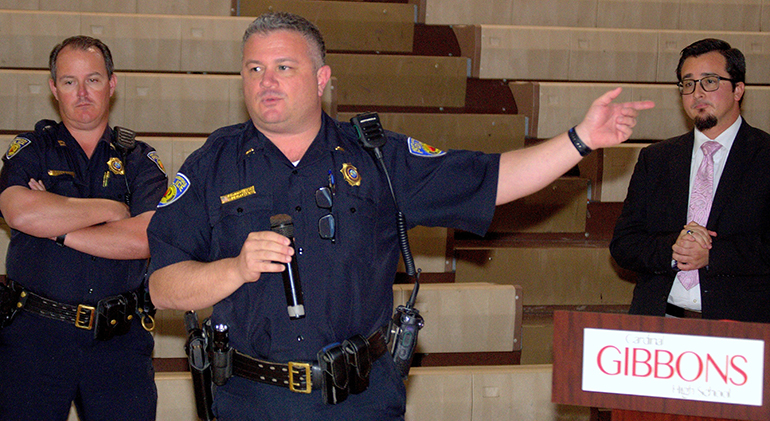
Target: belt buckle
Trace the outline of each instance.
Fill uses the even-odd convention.
[[[77,308],[76,316],[75,321],[75,326],[78,328],[88,330],[92,330],[93,328],[95,312],[95,308],[91,306],[88,306],[80,304]],[[91,313],[88,316],[88,320],[81,320],[81,316],[82,316],[87,312]]]
[[[293,392],[304,393],[308,394],[312,392],[311,364],[306,363],[288,362],[289,374],[289,389]],[[295,373],[294,370],[296,366],[300,370],[304,370],[306,379],[306,387],[303,389],[296,388],[294,378]],[[297,375],[301,375],[301,371],[298,371]]]

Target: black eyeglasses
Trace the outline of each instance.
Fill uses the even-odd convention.
[[[333,204],[333,195],[332,190],[328,187],[325,186],[318,189],[315,194],[316,203],[319,208],[328,210],[329,214],[323,216],[318,220],[319,236],[323,239],[327,239],[333,242],[335,241],[335,220],[333,214],[331,213]]]
[[[677,84],[681,95],[687,95],[692,94],[695,90],[697,83],[700,83],[701,88],[706,92],[712,92],[718,90],[722,80],[731,82],[734,80],[732,79],[714,75],[701,78],[702,79],[685,79]]]

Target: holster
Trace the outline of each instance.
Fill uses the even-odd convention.
[[[9,325],[13,320],[20,308],[17,304],[19,301],[21,290],[14,287],[14,284],[12,280],[7,280],[8,284],[2,283],[0,281],[0,329]]]
[[[335,343],[325,347],[317,353],[318,362],[323,374],[323,388],[322,386],[323,399],[326,404],[336,404],[345,400],[348,396],[349,369],[345,352],[341,344]]]
[[[342,347],[346,355],[349,370],[348,379],[349,391],[353,394],[358,394],[366,390],[369,385],[369,376],[371,368],[371,359],[369,349],[369,343],[367,339],[361,335],[356,335],[342,342]]]
[[[184,317],[186,329],[188,333],[188,339],[185,345],[185,351],[188,356],[188,362],[193,384],[193,388],[197,413],[199,418],[204,421],[211,421],[215,419],[212,409],[213,400],[212,385],[212,371],[207,351],[208,343],[206,336],[203,333],[198,324],[197,314],[193,311],[187,311]]]

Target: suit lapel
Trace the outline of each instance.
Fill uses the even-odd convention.
[[[692,150],[694,142],[694,134],[692,131],[675,140],[668,163],[670,178],[670,199],[672,203],[673,215],[677,223],[683,226],[687,223],[689,196],[689,186],[690,170],[692,158]]]
[[[756,147],[753,137],[751,127],[743,120],[730,151],[715,193],[707,225],[710,229],[715,228],[715,224],[726,205],[729,201],[736,186],[741,181],[743,173],[750,168],[751,162],[756,152]]]

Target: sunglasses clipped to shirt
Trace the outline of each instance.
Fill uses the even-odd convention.
[[[333,193],[331,188],[324,186],[315,191],[315,196],[316,204],[319,208],[328,210],[329,213],[321,217],[318,222],[319,236],[323,239],[331,240],[333,243],[335,240],[335,220],[332,213],[333,201]]]

